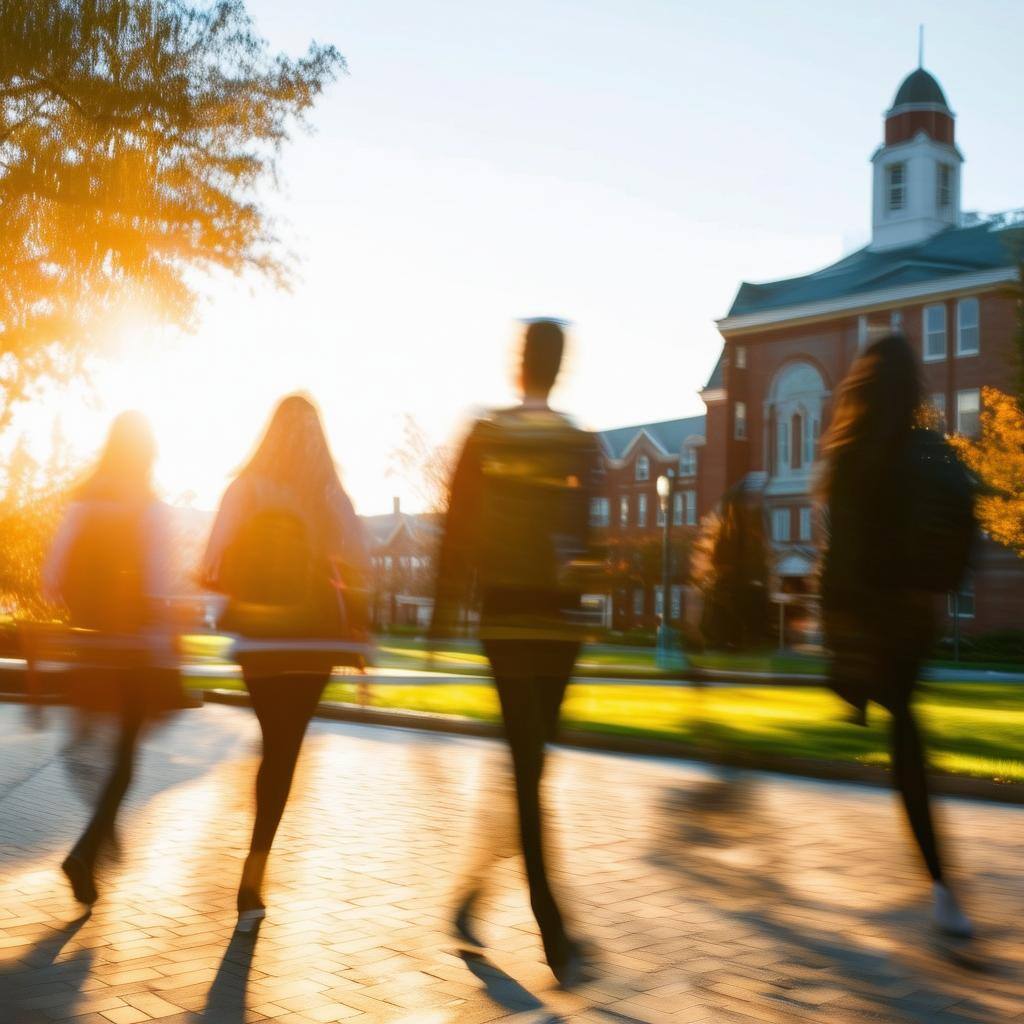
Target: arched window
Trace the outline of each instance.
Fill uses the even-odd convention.
[[[772,434],[775,438],[772,470],[773,476],[804,475],[815,459],[825,396],[825,385],[819,371],[808,362],[798,361],[786,365],[777,374],[770,391],[769,415]]]

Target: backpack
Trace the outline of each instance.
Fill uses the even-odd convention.
[[[332,580],[327,559],[317,556],[306,521],[293,510],[271,507],[257,511],[244,520],[224,554],[219,584],[229,601],[220,625],[224,629],[250,637],[278,638],[323,637],[340,634],[344,625],[342,606]]]
[[[554,413],[534,415],[500,417],[482,431],[482,490],[477,528],[479,581],[486,588],[540,591],[575,590],[574,567],[589,552],[590,438]]]
[[[975,485],[968,471],[953,449],[942,436],[931,430],[914,429],[907,452],[908,503],[906,510],[902,563],[899,586],[938,593],[958,590],[968,568],[977,527],[974,509]]]
[[[146,506],[109,501],[90,501],[83,504],[77,530],[69,550],[61,587],[61,592],[73,626],[109,634],[130,634],[138,631],[147,621],[142,520]]]

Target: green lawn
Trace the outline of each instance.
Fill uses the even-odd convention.
[[[873,707],[866,729],[846,722],[847,706],[827,690],[809,687],[691,687],[592,685],[577,683],[570,686],[563,715],[566,728],[676,740],[709,748],[887,766],[886,712]],[[1024,688],[1002,685],[944,683],[923,685],[917,702],[933,765],[944,772],[1024,783],[1021,741],[1024,734]],[[417,686],[371,686],[372,706],[457,715],[488,721],[498,720],[496,693],[488,683]],[[356,684],[336,681],[328,686],[325,697],[333,701],[357,702]]]

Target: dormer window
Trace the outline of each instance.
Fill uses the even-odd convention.
[[[888,165],[887,170],[887,210],[892,211],[903,210],[906,206],[906,165],[901,162]]]
[[[679,466],[681,476],[689,476],[694,475],[697,471],[697,456],[696,449],[691,445],[685,445],[682,450]]]
[[[937,204],[940,209],[948,209],[952,204],[952,168],[947,164],[939,164],[937,167]]]
[[[648,456],[642,455],[637,459],[635,466],[635,479],[638,481],[648,481],[650,477],[650,462]]]

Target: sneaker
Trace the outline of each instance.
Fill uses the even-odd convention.
[[[569,941],[564,956],[555,961],[549,960],[549,965],[558,983],[559,987],[565,990],[570,990],[594,978],[593,966],[583,945],[577,942]]]
[[[71,885],[74,896],[80,902],[90,906],[96,902],[98,895],[95,884],[92,866],[79,856],[72,853],[62,862],[62,870]]]
[[[948,936],[967,939],[972,937],[974,933],[973,925],[961,908],[952,892],[942,883],[936,881],[933,886],[933,915],[935,923],[939,930]]]
[[[259,895],[252,889],[245,888],[239,890],[237,901],[238,917],[235,931],[241,933],[252,933],[266,916],[266,907]]]

